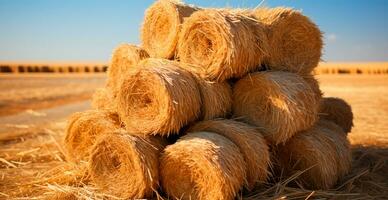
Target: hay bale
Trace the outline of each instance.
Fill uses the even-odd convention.
[[[66,156],[67,160],[71,161],[76,162],[87,159],[90,153],[90,150],[96,139],[100,135],[110,133],[121,127],[117,114],[109,111],[101,110],[88,110],[90,111],[80,112],[74,113],[69,119],[64,143],[66,151]]]
[[[100,137],[93,147],[89,163],[89,172],[94,183],[104,192],[117,197],[127,199],[135,199],[151,197],[153,196],[153,192],[159,188],[159,153],[162,151],[166,144],[162,138],[156,137],[143,138],[129,135],[124,131],[118,134],[111,134]]]
[[[272,70],[277,70],[295,72],[305,74],[311,73],[318,64],[321,58],[323,42],[322,41],[322,34],[318,27],[307,17],[300,12],[289,8],[277,7],[279,8],[267,8],[258,8],[251,11],[252,15],[259,21],[265,24],[268,30],[268,37],[270,49],[269,52],[269,56],[265,58],[264,63],[266,65]]]
[[[108,69],[108,75],[107,86],[113,90],[115,94],[122,75],[126,73],[129,70],[133,68],[142,60],[149,57],[148,53],[143,49],[142,48],[135,45],[127,44],[120,44],[114,51],[112,56],[110,65]]]
[[[287,175],[291,175],[296,171],[302,171],[306,170],[298,179],[304,186],[309,188],[326,190],[329,189],[335,185],[337,181],[350,171],[351,163],[351,151],[349,142],[348,142],[342,129],[330,121],[320,120],[314,127],[297,135],[291,139],[284,145],[279,145],[276,154],[281,167]]]
[[[290,138],[298,132],[308,129],[316,122],[321,94],[317,94],[318,89],[312,87],[318,87],[317,83],[311,85],[300,76],[294,73],[275,71],[259,72],[250,74],[237,82],[233,89],[233,112],[236,117],[240,117],[245,121],[249,123],[265,129],[265,137],[273,144],[285,143]]]
[[[139,70],[133,73],[128,73],[123,80],[118,94],[117,101],[118,111],[120,118],[124,123],[128,132],[144,135],[151,134],[155,134],[168,135],[172,133],[178,133],[183,126],[195,120],[199,117],[201,109],[201,96],[195,79],[191,73],[179,67],[179,63],[163,59],[158,59],[148,58],[139,63]]]
[[[320,109],[320,118],[328,120],[333,122],[342,127],[345,133],[350,133],[353,126],[353,115],[351,106],[345,101],[343,99],[337,98],[330,97],[326,98],[323,98],[321,102]]]
[[[241,122],[238,122],[233,120],[221,119],[216,120],[202,121],[189,128],[187,132],[201,132],[203,131],[216,133],[223,136],[227,138],[236,144],[239,148],[243,156],[247,166],[247,179],[246,188],[249,190],[253,188],[258,182],[265,182],[269,174],[270,160],[270,155],[268,146],[261,133],[254,127]]]
[[[198,71],[198,67],[185,63],[180,63],[181,67],[191,72],[196,81],[198,85],[202,103],[201,110],[201,115],[200,120],[208,120],[218,118],[224,118],[231,113],[232,99],[232,89],[229,83],[225,81],[226,82],[217,82],[209,81],[205,80],[200,77],[200,73]]]
[[[145,13],[145,18],[141,30],[141,36],[142,46],[149,52],[152,57],[164,58],[168,59],[174,57],[179,35],[183,21],[199,8],[184,4],[178,1],[168,0],[159,0],[149,7]]]
[[[201,68],[201,76],[205,79],[219,82],[234,77],[238,78],[243,76],[248,72],[257,68],[261,63],[263,58],[267,53],[268,46],[264,26],[259,22],[236,11],[228,10],[207,9],[196,12],[184,21],[182,27],[182,31],[179,38],[177,50],[177,56],[182,62],[193,64]]]
[[[117,107],[114,101],[114,97],[111,90],[107,88],[103,87],[105,88],[100,88],[96,89],[96,90],[92,97],[92,101],[91,104],[93,109],[102,110],[106,110],[114,112],[117,111]]]
[[[207,132],[194,132],[181,137],[174,145],[167,146],[161,157],[160,169],[162,185],[165,191],[171,198],[184,199],[233,199],[236,195],[243,185],[246,174],[246,165],[239,149],[235,144],[228,139],[215,133]]]

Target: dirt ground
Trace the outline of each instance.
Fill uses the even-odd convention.
[[[20,77],[0,77],[0,114],[0,121],[10,120],[15,122],[6,132],[0,133],[0,199],[9,199],[15,197],[25,197],[21,199],[38,199],[50,197],[54,194],[66,192],[75,193],[80,196],[99,199],[105,197],[92,186],[84,179],[86,175],[74,171],[74,167],[65,162],[64,151],[62,147],[67,113],[87,109],[84,102],[89,98],[94,89],[104,84],[104,75],[93,75],[88,77],[71,75],[75,77],[62,75],[58,78],[32,76]],[[242,194],[243,199],[385,199],[388,194],[388,75],[319,75],[318,78],[325,96],[333,96],[345,99],[353,108],[355,125],[349,137],[353,147],[353,168],[350,174],[340,181],[333,190],[325,191],[312,191],[287,185],[288,181],[269,184],[263,188],[259,188],[250,193]],[[25,126],[22,119],[19,125],[16,119],[11,117],[24,116],[26,112],[30,117],[31,123],[37,123],[43,117],[53,118],[37,126]],[[74,102],[69,100],[59,104],[54,100],[68,97],[74,95]],[[36,102],[32,105],[41,105],[41,101],[48,102],[48,106],[29,107],[31,102]],[[6,111],[8,106],[15,109],[11,112]],[[81,106],[71,106],[78,102]],[[13,113],[19,113],[16,115],[9,115]]]

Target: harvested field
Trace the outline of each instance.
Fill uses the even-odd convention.
[[[0,74],[0,116],[14,114],[28,110],[40,109],[53,107],[70,103],[90,99],[96,87],[102,87],[104,84],[106,76],[105,74],[44,74]]]
[[[244,199],[272,199],[276,198],[293,199],[306,199],[306,197],[313,199],[382,199],[387,197],[388,193],[388,75],[319,75],[317,77],[321,84],[321,88],[325,95],[343,98],[352,106],[355,118],[355,126],[349,136],[352,145],[353,157],[353,167],[351,172],[332,189],[327,191],[313,191],[300,188],[291,181],[294,177],[273,180],[263,187],[257,188],[252,192],[239,195]],[[11,199],[15,197],[24,197],[33,198],[48,197],[59,192],[68,193],[93,199],[100,199],[107,196],[91,186],[86,186],[83,174],[76,174],[65,161],[63,147],[64,130],[66,125],[64,117],[53,117],[51,122],[37,127],[11,130],[0,134],[0,199]],[[9,76],[1,79],[0,91],[5,91],[8,95],[1,93],[2,102],[8,102],[8,106],[13,102],[27,102],[31,99],[38,103],[75,94],[91,93],[95,88],[103,85],[104,76],[61,76],[54,79],[43,76],[27,76],[27,78]],[[3,106],[3,110],[7,111],[7,106]],[[7,98],[12,94],[15,98]],[[47,88],[39,88],[43,85]],[[50,104],[54,106],[59,104]]]

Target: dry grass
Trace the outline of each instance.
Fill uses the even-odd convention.
[[[104,88],[100,88],[96,89],[95,93],[93,94],[92,99],[91,105],[93,109],[102,110],[106,110],[113,111],[113,112],[117,111],[117,106],[114,102],[114,96],[111,90],[106,87],[102,87]]]

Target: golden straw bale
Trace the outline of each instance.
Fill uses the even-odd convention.
[[[153,197],[153,192],[159,188],[159,155],[166,145],[165,141],[159,137],[154,137],[144,138],[127,134],[124,130],[120,130],[121,133],[114,134],[110,134],[99,137],[97,141],[93,147],[89,162],[89,171],[92,179],[97,186],[104,192],[117,197],[128,199]]]
[[[109,110],[113,112],[117,111],[117,107],[114,101],[114,98],[111,90],[107,88],[97,88],[95,92],[92,97],[92,102],[91,104],[93,109],[102,110]]]
[[[298,132],[310,128],[317,120],[320,99],[321,93],[317,94],[318,89],[312,87],[318,87],[318,84],[310,84],[297,74],[287,72],[275,71],[259,72],[250,74],[237,82],[233,89],[233,112],[236,117],[240,117],[245,121],[265,129],[265,137],[273,144],[285,143],[290,138]]]
[[[345,101],[343,99],[330,97],[328,98],[323,98],[321,102],[320,111],[320,118],[332,121],[338,125],[343,128],[344,132],[347,133],[351,132],[351,130],[353,126],[353,115],[351,106]]]
[[[223,136],[209,132],[193,132],[182,137],[174,144],[167,146],[161,157],[160,168],[162,186],[164,190],[170,197],[180,199],[216,199],[220,200],[227,199],[234,199],[234,198],[243,185],[246,174],[246,165],[239,149],[233,142]]]
[[[127,44],[122,44],[117,47],[114,51],[112,56],[110,65],[108,69],[108,75],[107,86],[113,90],[115,94],[122,75],[127,71],[133,68],[142,60],[149,57],[148,53],[143,49],[142,48],[135,45]]]
[[[189,63],[202,68],[201,75],[204,79],[220,82],[230,78],[238,78],[243,76],[248,72],[256,69],[262,62],[263,57],[267,55],[267,37],[264,29],[264,25],[259,22],[236,11],[223,9],[224,10],[210,9],[195,12],[193,15],[186,19],[182,26],[182,31],[180,35],[177,50],[177,56],[182,62]]]
[[[189,128],[187,132],[199,132],[204,131],[209,132],[213,132],[223,136],[227,138],[233,142],[239,147],[247,166],[247,181],[246,188],[249,190],[253,188],[257,182],[265,182],[269,174],[270,161],[270,157],[269,148],[261,133],[255,127],[248,125],[244,123],[226,119],[218,119],[216,120],[202,121]]]
[[[179,67],[179,63],[163,59],[148,58],[139,63],[139,70],[133,73],[128,73],[122,81],[117,99],[118,112],[128,131],[129,132],[143,135],[154,134],[168,135],[171,133],[178,133],[183,126],[195,120],[199,117],[201,109],[201,98],[197,82],[191,73]]]
[[[185,18],[189,17],[192,13],[199,9],[190,5],[185,5],[179,1],[167,0],[157,0],[153,5],[149,7],[145,13],[145,18],[141,30],[141,36],[142,46],[149,52],[152,57],[165,58],[169,59],[174,57],[180,31],[181,31],[181,26]]]
[[[99,110],[88,110],[90,111],[80,112],[75,113],[68,119],[68,125],[66,131],[65,142],[66,156],[68,160],[75,162],[86,159],[89,156],[90,150],[98,135],[110,133],[116,129],[120,128],[119,120],[117,114],[109,111]]]
[[[279,7],[275,8],[257,8],[251,12],[257,20],[265,24],[268,29],[268,37],[270,49],[269,52],[269,56],[263,61],[270,69],[275,70],[287,71],[307,74],[311,72],[318,64],[321,58],[323,42],[322,41],[322,34],[318,27],[309,18],[305,16],[299,11],[288,8]]]
[[[232,101],[232,89],[228,82],[214,82],[205,80],[200,77],[198,70],[198,68],[192,65],[180,63],[180,66],[192,73],[198,84],[198,86],[201,97],[202,104],[201,109],[201,115],[200,119],[207,120],[226,117],[227,115],[231,113]]]
[[[280,165],[287,175],[291,175],[296,171],[302,171],[306,170],[298,179],[304,186],[314,189],[329,189],[335,185],[337,181],[350,171],[351,163],[351,152],[350,145],[342,129],[338,126],[330,121],[320,120],[317,124],[310,129],[299,134],[292,138],[284,145],[279,145],[276,154]]]

